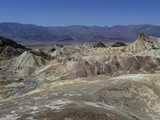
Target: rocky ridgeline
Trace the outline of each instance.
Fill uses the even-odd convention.
[[[137,40],[134,42],[128,45],[124,44],[120,42],[117,42],[106,45],[106,47],[104,48],[91,48],[84,50],[81,51],[83,52],[79,53],[84,56],[99,55],[113,55],[120,56],[118,55],[128,56],[143,55],[144,57],[143,53],[144,51],[146,55],[146,51],[150,51],[151,55],[147,54],[149,56],[153,56],[160,57],[160,51],[159,53],[160,43],[160,38],[157,38],[149,36],[148,35],[144,33],[140,33],[140,34]],[[156,51],[156,53],[154,56],[154,52]],[[158,50],[158,54],[157,52]]]
[[[15,42],[13,40],[2,37],[0,37],[0,56],[1,56],[0,60],[4,59],[8,59],[19,55],[23,53],[25,51],[30,50],[25,47],[19,44],[18,44]]]
[[[0,47],[13,46],[11,47],[16,48],[27,49],[25,47],[19,44],[18,44],[12,40],[7,38],[1,37],[0,35]]]
[[[151,37],[144,33],[140,33],[138,39],[134,42],[128,45],[121,42],[117,42],[107,45],[100,42],[96,44],[82,44],[74,46],[67,46],[55,45],[44,49],[30,50],[20,45],[9,39],[1,38],[0,48],[1,52],[0,70],[0,98],[5,96],[6,97],[25,94],[23,96],[9,99],[6,101],[0,101],[0,119],[49,119],[62,120],[66,119],[73,120],[79,120],[83,119],[90,120],[99,119],[104,120],[108,119],[123,120],[153,120],[160,119],[160,115],[159,108],[160,104],[159,100],[160,90],[159,78],[160,68],[160,38]],[[6,58],[6,56],[10,56],[11,54],[14,55],[10,58]]]
[[[128,45],[124,44],[121,42],[116,42],[108,46],[100,42],[96,44],[93,45],[81,44],[77,46],[70,46],[68,47],[60,45],[53,45],[53,47],[51,47],[45,52],[43,52],[43,49],[35,50],[29,50],[21,45],[20,45],[9,39],[7,39],[3,38],[1,43],[3,44],[3,47],[10,47],[14,49],[14,50],[10,49],[12,52],[9,53],[16,52],[18,48],[19,49],[23,50],[18,54],[22,54],[18,56],[8,60],[4,60],[0,62],[0,65],[1,69],[4,69],[20,73],[23,75],[34,74],[34,71],[39,71],[39,66],[40,68],[45,70],[40,70],[41,72],[43,71],[44,78],[46,74],[50,74],[46,76],[52,79],[55,73],[64,73],[68,75],[69,74],[73,72],[75,77],[73,78],[80,77],[86,77],[90,75],[94,75],[105,74],[109,72],[110,70],[109,75],[117,74],[117,75],[129,73],[138,73],[140,69],[145,68],[143,69],[147,68],[145,64],[141,65],[141,61],[144,61],[144,63],[149,62],[147,63],[152,64],[152,58],[153,59],[155,59],[156,63],[153,63],[156,66],[149,66],[150,69],[158,67],[159,63],[158,62],[158,58],[154,57],[153,54],[147,54],[148,53],[153,51],[157,51],[157,56],[159,55],[158,53],[160,46],[160,39],[158,38],[151,37],[144,33],[140,33],[138,39],[134,42]],[[53,68],[49,67],[49,72],[48,69],[44,69],[46,65],[52,66],[52,64],[51,65],[49,61],[53,61],[51,63],[55,63]],[[69,68],[74,68],[73,70],[71,69],[69,73],[65,67],[66,63],[68,65],[73,65]],[[141,55],[144,56],[145,53],[147,56],[151,56],[153,57],[135,57]],[[89,56],[93,59],[88,59],[88,57],[83,57],[85,56]],[[60,67],[55,67],[56,62]],[[122,63],[122,61],[126,61],[126,64]],[[110,57],[110,55],[115,56],[116,57]],[[134,67],[139,69],[136,69],[132,70]],[[125,57],[129,55],[130,53],[130,57]],[[106,57],[102,57],[101,55],[105,56],[106,54]],[[118,55],[123,55],[123,57],[121,57]],[[113,61],[118,61],[115,63],[111,61]],[[55,76],[61,76],[61,75],[60,74]],[[132,66],[126,67],[129,65],[131,65]],[[2,52],[3,53],[7,54],[8,53]],[[100,57],[95,57],[98,55]],[[136,63],[134,64],[132,65],[132,63]],[[121,71],[120,73],[117,71]],[[59,71],[63,71],[63,72],[59,72]],[[80,67],[77,66],[79,65]],[[150,72],[152,71],[147,71]]]
[[[49,61],[53,59],[54,58],[45,53],[41,51],[26,51],[24,52],[20,55],[20,56],[12,58],[13,59],[8,60],[4,60],[0,62],[0,66],[2,70],[3,69],[8,70],[13,72],[17,72],[21,75],[29,75],[33,73],[34,73],[34,72],[36,68],[41,66],[45,66],[48,62]]]
[[[101,75],[112,76],[117,76],[125,74],[130,74],[149,73],[157,73],[158,70],[160,70],[160,58],[159,58],[148,56],[143,57],[139,56],[128,57],[122,56],[86,56],[88,57],[83,57],[79,60],[69,60],[64,63],[55,65],[56,64],[50,64],[50,65],[40,69],[37,69],[37,73],[41,79],[46,79],[54,81],[55,80],[63,80],[81,78],[94,76]]]
[[[158,38],[152,37],[144,33],[140,33],[139,37],[138,37],[137,41],[136,41],[131,45],[136,46],[134,47],[138,50],[136,51],[142,51],[148,49],[159,49],[160,47],[160,38]]]

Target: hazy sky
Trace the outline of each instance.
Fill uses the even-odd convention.
[[[78,25],[85,25],[92,26],[90,25],[107,26],[119,25],[142,24],[151,24],[160,25],[160,0],[0,0],[0,22],[18,22],[28,24],[34,24],[46,26],[55,26]]]

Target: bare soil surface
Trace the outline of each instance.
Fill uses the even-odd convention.
[[[160,75],[141,74],[137,75],[126,75],[114,78],[106,78],[103,76],[100,77],[103,79],[97,78],[88,78],[91,80],[84,79],[68,80],[68,81],[48,83],[43,85],[37,89],[24,95],[17,97],[13,97],[9,99],[5,100],[1,100],[0,105],[0,120],[11,119],[15,119],[19,120],[24,119],[36,119],[45,120],[43,119],[52,120],[113,120],[152,120],[150,119],[156,120],[160,119],[160,100],[159,95],[160,91],[159,80]]]

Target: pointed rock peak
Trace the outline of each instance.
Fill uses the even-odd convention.
[[[141,40],[145,40],[149,39],[149,35],[145,34],[147,33],[141,32],[139,35],[138,39]]]
[[[101,43],[103,42],[99,42],[95,44],[94,47],[106,47],[105,44]]]
[[[114,47],[127,46],[126,44],[120,41],[116,41],[110,46]]]

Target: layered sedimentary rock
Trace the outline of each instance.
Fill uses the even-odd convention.
[[[20,55],[20,56],[13,58],[9,60],[4,60],[0,62],[0,66],[2,70],[3,69],[8,70],[13,72],[17,72],[21,75],[29,75],[34,72],[37,67],[44,66],[49,60],[53,59],[52,57],[48,55],[43,52],[37,51],[25,51],[25,52]]]
[[[105,46],[100,43],[96,44],[96,46],[88,44],[84,44],[69,46],[63,46],[55,45],[48,48],[33,50],[28,50],[22,49],[24,52],[17,54],[18,46],[15,49],[14,45],[6,47],[1,54],[6,54],[11,53],[17,55],[17,56],[0,61],[0,100],[0,119],[26,119],[69,120],[113,120],[156,120],[160,119],[160,108],[159,110],[160,102],[160,75],[159,77],[160,69],[160,39],[148,36],[144,33],[140,33],[138,39],[134,42],[126,46],[122,46],[121,43],[117,43],[112,48],[111,44]],[[5,52],[6,48],[7,50],[12,52]],[[5,98],[10,97],[10,100]]]
[[[82,77],[86,77],[100,75],[104,74],[108,76],[116,76],[124,74],[129,74],[148,73],[154,73],[159,71],[160,69],[160,58],[159,58],[148,56],[141,57],[141,56],[128,57],[120,56],[90,56],[92,57],[86,56],[88,57],[82,57],[81,59],[77,60],[69,60],[63,63],[56,64],[50,65],[47,66],[37,70],[37,74],[40,76],[44,76],[45,78],[50,80],[60,79],[73,79]]]

